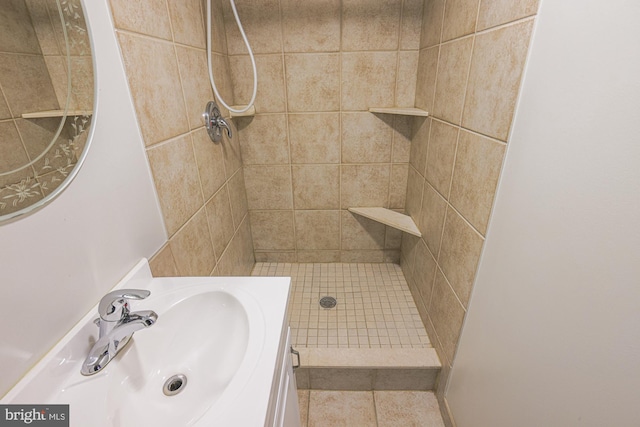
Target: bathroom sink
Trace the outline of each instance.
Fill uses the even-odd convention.
[[[101,371],[89,377],[80,374],[80,367],[89,349],[97,338],[97,329],[92,321],[96,317],[94,309],[31,371],[2,399],[2,403],[69,404],[71,426],[121,426],[260,425],[264,424],[276,365],[279,341],[286,323],[286,308],[289,286],[289,279],[246,277],[151,278],[146,260],[116,287],[147,289],[152,292],[149,298],[131,303],[132,310],[154,310],[158,315],[158,320],[152,327],[136,332],[125,348]],[[246,411],[246,402],[251,402],[251,411]]]

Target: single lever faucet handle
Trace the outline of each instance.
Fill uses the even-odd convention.
[[[98,312],[101,319],[107,321],[118,321],[125,315],[129,313],[128,300],[139,300],[147,298],[150,294],[150,291],[137,289],[120,289],[109,293],[104,296],[99,303]]]

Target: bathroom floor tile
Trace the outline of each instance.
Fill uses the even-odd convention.
[[[433,427],[444,427],[437,400],[433,392],[413,391],[373,391],[374,395],[378,427],[404,427],[408,426]]]
[[[309,400],[308,427],[337,426],[356,426],[361,427],[376,426],[376,416],[372,392],[342,391],[325,391],[311,390]]]

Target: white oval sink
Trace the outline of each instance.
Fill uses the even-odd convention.
[[[152,294],[146,300],[131,302],[131,311],[152,310],[158,314],[158,321],[151,327],[135,332],[131,341],[101,372],[88,377],[80,374],[80,367],[97,335],[97,329],[92,321],[96,316],[96,309],[92,310],[67,336],[2,399],[2,403],[57,404],[70,403],[71,426],[126,426],[263,425],[268,410],[280,339],[286,323],[286,308],[290,280],[283,278],[233,277],[170,278],[152,279],[145,261],[116,287],[148,289]],[[168,380],[179,373],[187,378],[177,394],[167,396],[162,389]],[[246,411],[246,402],[251,402],[251,411]]]
[[[179,302],[160,315],[153,327],[135,334],[133,340],[124,351],[118,363],[109,365],[110,370],[106,409],[112,424],[158,425],[162,422],[172,425],[187,425],[198,419],[218,400],[234,377],[244,358],[250,335],[248,315],[242,303],[232,295],[222,290],[194,295]],[[177,394],[168,396],[163,393],[163,387],[166,381],[178,374],[184,375],[188,381],[177,389]]]

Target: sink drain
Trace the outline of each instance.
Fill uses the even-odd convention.
[[[164,384],[163,389],[163,393],[168,396],[172,396],[177,394],[181,392],[186,386],[187,380],[186,376],[181,374],[170,377]]]
[[[335,298],[330,296],[325,296],[320,299],[319,303],[322,308],[329,309],[333,308],[336,306],[337,302]]]

